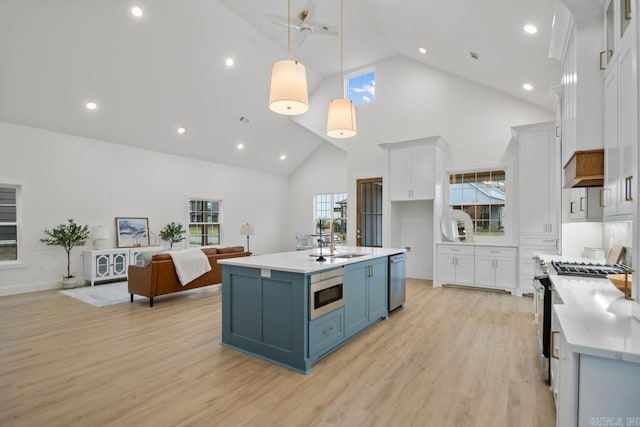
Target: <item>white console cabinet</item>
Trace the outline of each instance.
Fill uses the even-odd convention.
[[[100,281],[108,280],[127,279],[128,265],[143,265],[143,252],[157,252],[163,249],[160,247],[138,247],[136,248],[120,248],[100,250],[89,250],[84,252],[84,277],[94,286],[95,282]]]
[[[437,285],[450,284],[500,289],[512,291],[517,287],[517,248],[512,246],[461,244],[437,244]]]

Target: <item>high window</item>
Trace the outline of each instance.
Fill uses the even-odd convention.
[[[479,236],[504,236],[505,204],[505,170],[493,170],[489,171],[469,172],[450,175],[450,187],[449,208],[462,210],[469,214],[474,224],[474,235]]]
[[[189,225],[188,223],[189,241],[189,246],[204,246],[220,244],[221,238],[221,216],[220,211],[221,201],[217,200],[195,199],[190,199],[188,203]]]
[[[375,70],[370,69],[364,72],[353,74],[347,77],[347,96],[356,105],[373,102],[375,99]]]
[[[16,186],[0,184],[0,263],[5,262],[18,261],[18,232],[20,224],[19,197],[20,186]]]
[[[333,222],[333,228],[334,240],[337,242],[346,242],[347,224],[347,193],[329,193],[327,194],[316,194],[314,198],[314,208],[315,232],[319,233],[322,226],[322,233],[329,233],[331,222]]]

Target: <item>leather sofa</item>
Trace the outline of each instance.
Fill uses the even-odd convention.
[[[203,248],[202,251],[206,254],[212,270],[195,279],[183,287],[179,280],[171,256],[165,253],[153,255],[148,266],[130,265],[128,269],[128,291],[130,294],[132,303],[134,294],[148,297],[150,307],[152,307],[154,297],[215,284],[221,283],[222,271],[222,266],[217,263],[218,259],[238,257],[251,255],[251,252],[245,251],[243,246],[223,248]]]

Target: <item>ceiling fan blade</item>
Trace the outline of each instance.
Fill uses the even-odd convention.
[[[290,28],[297,31],[300,31],[300,27],[299,27],[296,25],[287,25],[286,23],[272,22],[272,24],[283,27],[288,28]]]
[[[295,46],[297,48],[303,47],[302,46],[303,44],[306,39],[306,38],[310,32],[306,31],[302,31],[304,32],[299,32],[296,37]]]

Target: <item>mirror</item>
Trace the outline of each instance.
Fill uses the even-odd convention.
[[[466,212],[459,210],[453,210],[445,212],[441,221],[441,229],[445,239],[450,241],[467,242],[471,243],[474,242],[473,225],[471,218]]]

